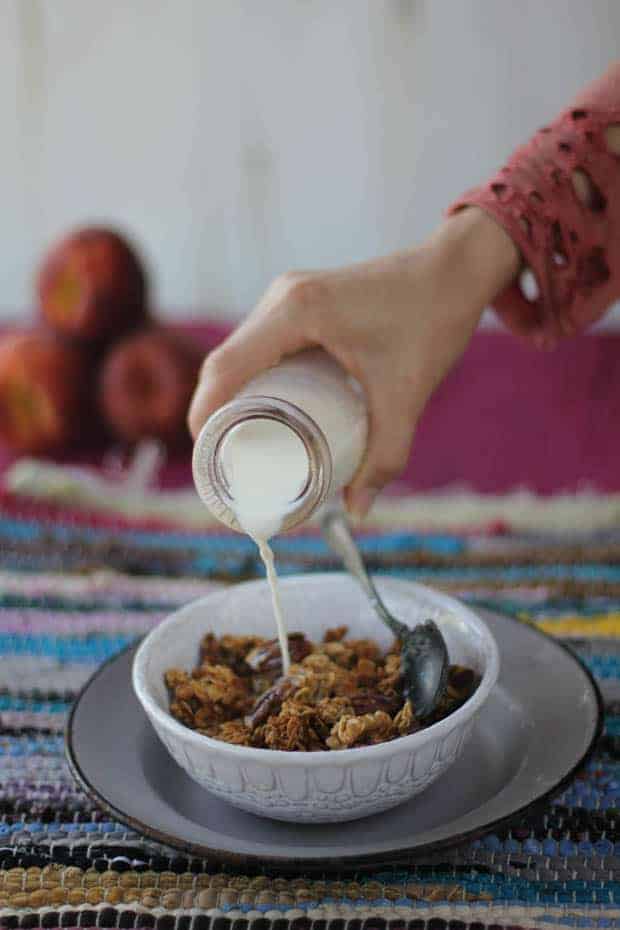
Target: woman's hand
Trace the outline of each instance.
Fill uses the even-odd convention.
[[[313,346],[321,346],[364,386],[367,399],[370,430],[366,456],[346,493],[348,508],[358,516],[365,515],[378,491],[405,468],[416,424],[431,394],[464,351],[485,307],[512,279],[519,268],[519,252],[503,229],[479,209],[470,207],[446,221],[429,241],[414,250],[334,271],[288,273],[275,280],[253,312],[227,340],[207,357],[190,409],[189,424],[194,438],[210,414],[229,400],[255,375],[276,364],[285,356]]]

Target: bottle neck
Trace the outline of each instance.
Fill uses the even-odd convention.
[[[216,411],[208,420],[195,443],[193,455],[193,473],[195,485],[201,499],[221,522],[238,531],[242,531],[235,510],[235,501],[228,477],[224,452],[228,441],[236,429],[250,420],[273,420],[293,431],[304,446],[308,464],[307,478],[295,499],[291,501],[283,515],[280,530],[285,531],[306,521],[328,497],[332,481],[332,459],[329,447],[324,435],[314,420],[299,407],[279,398],[249,395],[238,398]]]

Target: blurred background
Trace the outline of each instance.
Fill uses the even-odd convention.
[[[3,127],[0,184],[0,324],[30,321],[37,300],[32,281],[45,253],[73,228],[96,223],[126,232],[147,263],[151,304],[161,321],[215,321],[203,345],[207,346],[250,309],[274,276],[287,269],[340,265],[410,245],[429,233],[452,198],[496,169],[506,156],[612,62],[620,42],[620,4],[615,0],[403,0],[180,0],[107,0],[2,0],[0,11],[0,111]],[[604,335],[582,337],[545,358],[500,333],[482,334],[431,406],[420,431],[409,481],[420,488],[464,480],[486,490],[526,483],[541,491],[591,482],[606,488],[620,483],[604,442],[619,412],[620,376],[614,374],[616,312],[603,322]],[[543,459],[554,457],[553,477],[545,473]],[[116,435],[132,442],[131,431]]]
[[[559,110],[584,83],[597,76],[616,55],[620,39],[620,4],[615,0],[400,0],[157,0],[2,0],[0,15],[0,109],[2,125],[0,316],[16,316],[32,302],[32,270],[44,249],[70,227],[94,220],[120,225],[136,239],[150,263],[158,306],[167,314],[216,314],[238,318],[254,303],[273,276],[286,269],[337,265],[403,247],[427,235],[453,197],[494,170],[514,147]]]

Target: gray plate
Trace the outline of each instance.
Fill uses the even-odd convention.
[[[347,824],[298,825],[266,820],[238,810],[201,789],[180,769],[160,743],[132,692],[130,672],[135,646],[105,664],[88,683],[75,704],[67,727],[67,754],[73,773],[89,795],[116,819],[154,839],[207,858],[255,868],[283,869],[287,872],[358,869],[396,863],[481,834],[516,816],[560,787],[587,758],[602,728],[601,696],[589,673],[569,651],[534,629],[505,617],[484,612],[499,646],[501,661],[500,680],[478,719],[470,743],[456,764],[422,795],[392,811]]]

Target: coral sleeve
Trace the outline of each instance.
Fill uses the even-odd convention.
[[[489,213],[508,233],[521,251],[524,267],[532,273],[536,282],[535,293],[526,294],[520,279],[497,297],[493,306],[509,326],[541,346],[552,346],[561,336],[570,334],[599,319],[620,295],[620,146],[609,147],[608,127],[620,127],[620,61],[601,78],[583,90],[569,108],[551,124],[540,129],[527,144],[516,150],[504,167],[490,181],[464,194],[449,210],[450,214],[472,204]]]

